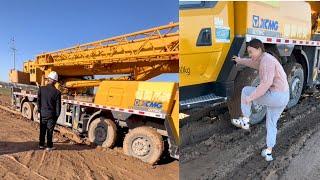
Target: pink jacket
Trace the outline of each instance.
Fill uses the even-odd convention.
[[[239,62],[238,63],[255,69],[259,70],[259,73],[260,83],[256,90],[249,96],[249,100],[251,101],[256,99],[262,96],[269,90],[273,91],[284,92],[289,91],[289,86],[287,80],[287,76],[282,66],[275,57],[266,52],[262,54],[260,58],[256,60],[252,60],[251,58],[241,58]]]

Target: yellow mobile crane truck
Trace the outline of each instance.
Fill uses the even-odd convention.
[[[37,55],[35,59],[24,62],[23,71],[11,70],[10,79],[13,85],[12,91],[12,101],[17,110],[22,112],[22,115],[29,119],[39,121],[36,102],[38,85],[44,85],[45,77],[52,71],[56,71],[59,75],[59,82],[58,87],[63,92],[62,101],[62,111],[57,124],[70,128],[81,136],[87,137],[91,142],[106,148],[110,148],[114,146],[120,134],[124,132],[126,134],[123,143],[124,154],[135,157],[152,164],[158,161],[166,147],[169,147],[170,156],[178,158],[179,131],[178,108],[178,83],[172,82],[152,82],[146,81],[163,73],[178,73],[179,50],[178,23],[169,23],[171,24],[120,36],[80,45],[69,48]],[[107,79],[95,79],[95,75],[112,75]]]
[[[255,38],[259,39],[264,43],[266,51],[274,55],[282,64],[287,74],[290,88],[290,101],[287,107],[290,108],[297,104],[303,90],[311,89],[319,83],[318,75],[319,71],[320,49],[320,21],[319,17],[320,11],[320,2],[286,2],[278,1],[254,2],[196,1],[182,1],[180,5],[179,17],[180,35],[180,111],[186,112],[191,109],[197,107],[221,105],[221,103],[227,105],[231,117],[236,117],[240,115],[240,93],[242,88],[246,85],[257,86],[259,82],[257,71],[239,66],[238,66],[231,60],[233,55],[243,57],[248,56],[246,49],[246,43]],[[253,113],[250,122],[254,124],[262,121],[266,113],[266,108],[262,106],[252,105]]]

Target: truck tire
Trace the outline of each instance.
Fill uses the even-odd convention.
[[[241,107],[241,92],[244,86],[253,86],[258,87],[259,83],[258,71],[250,68],[246,68],[241,71],[240,71],[235,80],[234,84],[234,93],[233,95],[228,102],[228,107],[231,119],[232,118],[237,118],[241,116],[242,116]],[[252,114],[250,117],[250,124],[256,124],[260,122],[264,119],[267,110],[265,106],[257,105],[252,105]]]
[[[30,102],[24,102],[22,106],[21,112],[22,112],[23,117],[28,118],[26,119],[32,120],[33,114],[33,109],[34,107],[32,103]]]
[[[124,154],[138,158],[145,162],[149,163],[150,164],[155,164],[160,158],[162,154],[164,149],[164,145],[162,137],[156,130],[150,127],[144,126],[140,127],[137,127],[130,131],[129,132],[126,136],[124,140],[123,145]]]
[[[38,114],[38,109],[37,105],[34,105],[33,112],[33,120],[36,122],[40,122],[40,119],[38,115],[39,113]]]
[[[112,120],[108,119],[103,119],[102,117],[98,117],[92,121],[89,127],[88,134],[89,141],[97,145],[101,145],[103,147],[108,148],[112,148],[115,144],[117,136],[117,127],[115,123]]]
[[[289,83],[290,98],[288,103],[287,108],[290,108],[296,105],[298,102],[301,96],[304,84],[304,72],[303,68],[299,63],[291,62],[289,63],[284,65],[284,71],[285,71],[287,75],[288,85]]]

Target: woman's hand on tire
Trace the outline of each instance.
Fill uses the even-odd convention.
[[[237,63],[239,62],[241,58],[237,56],[234,55],[232,58],[233,61]]]

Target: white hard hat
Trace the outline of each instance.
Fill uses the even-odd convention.
[[[58,75],[55,71],[51,71],[48,76],[49,79],[56,81],[58,81]]]

